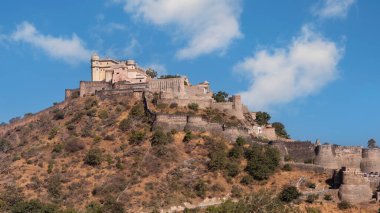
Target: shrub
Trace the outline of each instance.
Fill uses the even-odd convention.
[[[64,112],[60,110],[58,110],[58,109],[53,112],[54,113],[53,118],[55,120],[60,120],[64,119]]]
[[[324,200],[329,201],[333,200],[332,199],[332,198],[331,194],[325,194],[324,196]]]
[[[59,198],[61,195],[62,185],[61,181],[62,179],[60,175],[58,174],[57,174],[50,176],[47,180],[47,190],[49,194],[49,195],[55,198]]]
[[[298,198],[301,194],[295,186],[290,186],[286,187],[281,191],[279,195],[279,199],[284,202],[290,202]]]
[[[138,145],[142,143],[144,141],[146,133],[143,131],[133,131],[130,136],[129,139],[129,143],[133,145]]]
[[[116,157],[116,165],[115,165],[117,169],[121,170],[124,169],[124,166],[120,157]]]
[[[105,110],[100,110],[98,113],[98,117],[101,119],[107,119],[108,117],[108,112]]]
[[[243,177],[240,181],[240,183],[244,185],[248,185],[253,184],[251,183],[255,180],[251,177],[253,176],[247,175],[243,176]]]
[[[91,148],[86,155],[84,160],[86,164],[93,166],[96,166],[101,164],[103,160],[102,151],[100,149],[96,148]]]
[[[25,212],[32,213],[53,213],[60,212],[57,206],[50,204],[44,204],[37,200],[32,200],[30,201],[23,201],[19,202],[11,208],[11,212],[14,213],[27,213]]]
[[[278,166],[279,164],[280,158],[279,151],[275,148],[267,146],[253,145],[251,148],[246,151],[246,156],[248,161],[247,163],[246,170],[254,179],[259,180],[263,180],[268,179],[270,175],[272,175]]]
[[[98,136],[95,136],[93,140],[94,143],[98,143],[102,141],[102,137]]]
[[[274,122],[273,124],[272,122],[272,125],[275,129],[276,135],[283,138],[288,138],[290,137],[287,132],[284,125],[282,123],[278,122]]]
[[[68,139],[67,140],[65,146],[65,151],[73,153],[81,150],[85,148],[85,144],[77,138],[73,137]]]
[[[233,177],[237,176],[240,172],[239,164],[235,162],[228,162],[225,167],[226,172],[228,176]]]
[[[228,154],[230,158],[239,159],[244,156],[244,151],[243,147],[240,146],[236,144],[229,152],[229,154]]]
[[[229,95],[227,95],[229,94],[223,91],[218,91],[218,92],[213,94],[212,97],[216,102],[226,102],[228,98]]]
[[[289,155],[285,155],[287,156],[284,156],[284,161],[287,162],[292,160],[292,159]]]
[[[315,189],[316,188],[316,184],[311,182],[308,182],[307,185],[308,188]]]
[[[176,103],[171,103],[169,107],[172,109],[179,107],[178,106],[178,104]]]
[[[194,187],[194,190],[197,196],[203,198],[204,198],[204,197],[206,193],[206,185],[203,181],[199,181]]]
[[[271,117],[268,113],[264,112],[257,112],[256,115],[256,120],[255,120],[258,125],[262,126],[268,124],[268,123],[271,118]]]
[[[145,114],[145,110],[143,104],[141,103],[139,103],[137,104],[131,108],[130,112],[129,113],[129,118],[133,120],[142,120],[146,118]]]
[[[189,105],[188,103],[188,108],[194,111],[198,111],[199,107],[200,106],[196,103],[190,103]]]
[[[239,186],[233,185],[231,191],[231,196],[234,198],[238,198],[242,197],[243,190]]]
[[[158,103],[157,106],[158,109],[163,110],[167,108],[169,106],[165,103]]]
[[[132,121],[129,119],[123,119],[119,124],[119,129],[124,132],[125,132],[131,129],[132,127]]]
[[[236,144],[239,146],[244,146],[242,145],[246,144],[246,141],[243,137],[239,136],[236,140]]]
[[[307,197],[306,202],[311,203],[312,203],[316,200],[317,200],[319,196],[317,195],[319,194],[309,194]]]
[[[306,207],[306,213],[321,213],[322,212],[319,208],[315,207]]]
[[[353,207],[352,206],[349,202],[345,201],[343,201],[338,204],[338,208],[341,210],[349,209]]]
[[[166,145],[172,143],[174,139],[173,138],[172,134],[170,132],[166,133],[165,134],[162,130],[159,130],[155,131],[151,140],[152,147],[153,146]]]
[[[5,152],[6,152],[11,149],[11,144],[8,140],[4,139],[1,138],[0,141],[0,151]]]
[[[61,153],[63,148],[63,146],[60,142],[59,144],[54,145],[52,152],[55,153]]]
[[[85,107],[83,107],[87,110],[92,109],[90,108],[94,107],[98,105],[98,103],[97,99],[93,97],[90,97],[86,99],[85,102]]]
[[[47,170],[48,174],[52,173],[54,166],[54,161],[50,160],[52,161],[49,161],[48,168]]]
[[[51,140],[58,134],[58,129],[59,128],[55,127],[51,129],[48,136],[48,139]]]
[[[285,164],[282,169],[284,171],[292,171],[292,168],[290,164]]]
[[[184,137],[183,142],[186,143],[190,142],[193,138],[194,137],[191,131],[187,131]]]

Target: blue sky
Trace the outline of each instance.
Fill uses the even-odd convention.
[[[369,138],[380,139],[380,127],[376,124],[380,118],[380,75],[379,71],[380,63],[380,30],[378,26],[380,6],[380,1],[338,0],[186,0],[110,0],[98,1],[82,0],[50,1],[40,0],[30,1],[13,0],[2,4],[0,11],[0,58],[1,64],[0,79],[0,122],[7,122],[10,118],[41,110],[64,99],[64,88],[77,88],[80,80],[90,80],[89,57],[94,51],[101,55],[123,59],[134,58],[142,67],[153,67],[161,73],[188,75],[194,84],[208,79],[214,91],[224,90],[231,94],[241,93],[244,101],[253,111],[262,110],[270,112],[273,121],[282,121],[294,139],[328,142],[347,145],[365,145]]]

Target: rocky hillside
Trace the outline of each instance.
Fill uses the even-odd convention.
[[[289,184],[296,184],[299,180],[303,180],[303,189],[314,196],[313,190],[323,190],[329,187],[324,181],[329,177],[312,173],[295,171],[288,165],[281,170],[279,154],[276,149],[248,138],[239,138],[234,142],[212,132],[178,132],[169,130],[164,126],[153,129],[154,116],[147,112],[143,99],[135,97],[112,97],[101,99],[94,97],[88,97],[71,100],[32,117],[16,126],[0,126],[0,211],[5,212],[151,212],[188,209],[187,212],[254,212],[258,209],[262,212],[291,212],[296,211],[319,212],[331,212],[338,211],[336,194],[331,194],[331,200],[315,196],[312,201],[305,202],[309,197],[298,198],[297,193],[293,204],[287,204],[288,193],[281,197],[281,191]],[[211,114],[210,112],[173,106],[158,106],[149,102],[150,110],[171,113]],[[225,122],[226,119],[239,125],[239,121],[230,118],[221,112],[212,111],[212,115]],[[206,207],[223,203],[227,199],[231,200],[219,207]]]

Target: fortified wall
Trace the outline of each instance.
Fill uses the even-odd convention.
[[[368,202],[372,198],[373,194],[373,191],[370,186],[370,182],[369,178],[359,171],[355,170],[345,170],[347,171],[343,171],[343,180],[342,184],[339,189],[338,195],[342,201],[346,201],[350,203],[355,204],[364,202]]]

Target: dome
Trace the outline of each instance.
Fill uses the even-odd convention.
[[[98,53],[94,53],[91,58],[91,60],[98,60],[101,58],[96,54]]]

